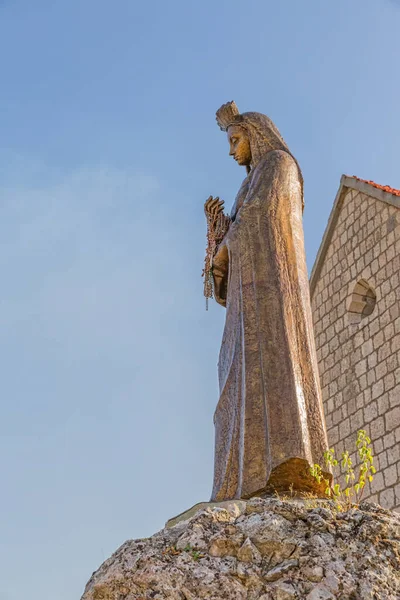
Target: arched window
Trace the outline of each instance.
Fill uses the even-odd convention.
[[[374,310],[376,303],[376,295],[374,291],[367,281],[362,279],[356,283],[351,297],[349,309],[349,317],[350,323],[355,324],[360,323],[362,319],[371,315]]]

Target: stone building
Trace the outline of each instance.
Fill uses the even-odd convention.
[[[357,429],[366,429],[372,440],[375,463],[378,470],[373,482],[365,489],[364,497],[390,508],[400,509],[400,191],[356,178],[343,176],[312,272],[310,283],[316,342],[329,442],[340,454],[345,448],[356,458],[354,451]]]

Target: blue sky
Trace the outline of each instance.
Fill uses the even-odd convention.
[[[127,538],[151,536],[169,518],[210,495],[213,465],[213,413],[218,397],[216,366],[224,318],[224,309],[213,304],[206,313],[200,277],[205,245],[203,202],[210,194],[222,196],[230,208],[244,173],[228,156],[227,142],[215,123],[215,111],[224,102],[234,99],[241,110],[266,112],[276,123],[302,167],[305,180],[304,224],[308,265],[312,267],[342,172],[400,188],[399,151],[400,2],[396,0],[310,0],[188,1],[84,0],[0,0],[0,237],[1,241],[0,348],[1,367],[0,464],[2,474],[0,560],[3,570],[0,600],[69,600],[79,597],[92,571]]]

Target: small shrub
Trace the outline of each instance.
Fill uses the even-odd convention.
[[[350,508],[352,504],[360,504],[365,486],[367,481],[371,482],[376,471],[373,462],[372,450],[370,446],[371,440],[367,435],[365,430],[359,430],[357,435],[356,446],[361,462],[357,477],[354,470],[351,458],[347,450],[342,453],[340,461],[335,458],[335,452],[333,448],[328,449],[324,454],[325,465],[332,470],[334,477],[341,466],[341,472],[337,473],[345,476],[346,487],[342,489],[340,484],[336,484],[332,487],[327,479],[324,478],[322,468],[319,464],[314,464],[311,468],[311,475],[316,479],[318,483],[324,482],[327,486],[325,492],[326,496],[333,499],[340,508],[346,509]]]

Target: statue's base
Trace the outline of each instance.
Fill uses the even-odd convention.
[[[311,475],[310,469],[311,465],[307,460],[295,457],[293,457],[274,468],[271,473],[266,486],[264,490],[258,490],[255,495],[259,496],[264,494],[268,495],[279,494],[290,494],[304,497],[305,495],[310,494],[320,498],[326,498],[326,488],[330,486],[332,482],[332,474],[324,471],[321,474],[323,479],[319,483],[316,478]]]
[[[326,499],[326,493],[327,487],[331,487],[332,483],[332,473],[321,471],[321,481],[318,481],[315,477],[311,475],[311,465],[306,459],[297,457],[292,457],[279,464],[272,469],[266,482],[260,487],[256,487],[260,482],[258,478],[256,485],[250,477],[246,479],[237,497],[235,492],[230,498],[234,499],[247,500],[254,497],[269,497],[273,496],[277,497],[284,496],[304,498],[311,496],[317,498]],[[229,491],[229,485],[213,491],[213,496],[212,500],[221,502],[227,500],[227,488]],[[232,494],[232,487],[230,491]]]
[[[281,496],[285,497],[303,499],[309,497],[327,499],[326,494],[327,480],[331,486],[332,480],[332,475],[326,471],[322,473],[325,480],[319,483],[310,473],[310,465],[306,460],[298,458],[292,458],[277,466],[273,470],[265,487],[256,491],[248,497],[238,499],[204,502],[197,503],[189,509],[170,519],[166,523],[165,527],[169,528],[174,526],[178,523],[189,519],[195,515],[197,511],[216,507],[225,508],[229,510],[237,508],[239,512],[249,498],[258,497],[263,498],[272,497],[279,498]]]

